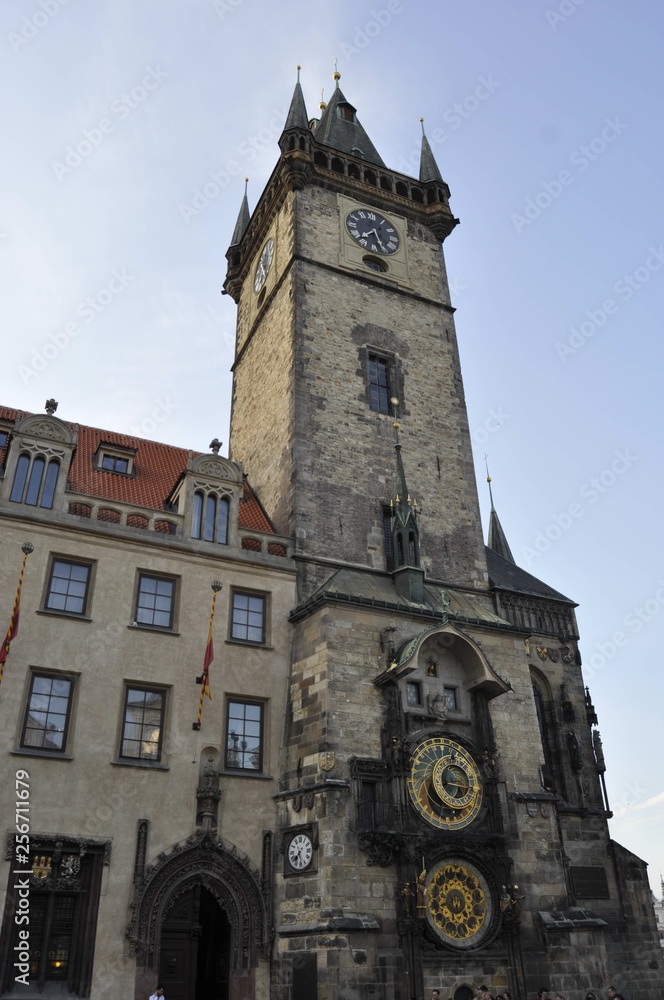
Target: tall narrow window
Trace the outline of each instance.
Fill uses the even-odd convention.
[[[204,541],[213,541],[214,539],[216,516],[216,497],[212,494],[207,496],[205,503],[205,512],[203,534]]]
[[[230,508],[229,500],[223,496],[219,502],[217,532],[217,542],[221,544],[227,544],[228,540],[229,506]]]
[[[73,683],[72,679],[51,675],[33,674],[24,721],[21,743],[21,747],[63,752],[65,748]]]
[[[51,509],[53,505],[56,485],[59,472],[60,464],[57,459],[52,459],[48,463],[40,507]]]
[[[202,527],[203,499],[203,494],[198,491],[194,493],[193,499],[192,522],[192,527],[191,532],[192,538],[201,539]]]
[[[368,359],[370,406],[373,411],[389,414],[390,410],[389,366],[386,360],[375,355],[369,354]]]
[[[382,510],[382,514],[383,532],[386,567],[388,571],[394,569],[394,549],[392,531],[392,510],[389,505],[383,505]]]
[[[30,457],[26,454],[21,454],[18,460],[15,472],[14,479],[10,496],[10,501],[17,502],[22,502],[27,475],[30,464]]]
[[[364,830],[374,830],[376,825],[376,783],[372,781],[366,781],[362,780],[360,788],[359,817],[360,828]]]
[[[45,464],[44,460],[41,456],[37,456],[33,461],[24,502],[29,505],[37,505]]]

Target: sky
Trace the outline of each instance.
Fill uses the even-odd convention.
[[[4,155],[0,161],[0,291],[3,306],[2,403],[36,413],[54,396],[62,418],[204,451],[214,436],[227,443],[235,305],[221,294],[227,249],[247,176],[252,209],[274,165],[298,64],[309,112],[314,117],[323,88],[329,98],[336,58],[343,89],[388,167],[416,174],[422,116],[460,224],[445,243],[485,527],[489,508],[483,460],[488,453],[495,502],[517,563],[577,602],[584,670],[599,718],[607,761],[612,836],[649,862],[653,889],[664,871],[662,735],[664,598],[660,500],[663,491],[661,450],[662,338],[656,315],[664,283],[661,104],[661,51],[664,10],[655,0],[473,0],[290,0],[286,5],[260,0],[5,0],[0,9]]]

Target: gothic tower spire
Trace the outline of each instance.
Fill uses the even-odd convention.
[[[488,543],[488,547],[506,560],[514,564],[515,562],[504,531],[501,524],[494,506],[491,485],[492,480],[489,474],[487,462],[487,475],[486,480],[489,486],[491,506],[489,530]]]
[[[245,189],[243,198],[240,209],[230,243],[230,247],[237,246],[241,241],[250,221],[250,216],[247,193],[248,178],[245,178]]]
[[[358,157],[376,165],[386,166],[357,117],[356,109],[345,97],[339,85],[340,74],[335,71],[334,78],[336,83],[334,92],[323,112],[315,134],[318,143]]]
[[[420,182],[427,183],[434,181],[444,182],[424,130],[424,119],[420,118],[422,130],[422,139],[420,163],[419,178]]]

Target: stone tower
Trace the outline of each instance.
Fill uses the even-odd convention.
[[[298,574],[298,604],[292,611],[292,662],[277,805],[277,862],[273,995],[280,1000],[419,1000],[438,987],[443,997],[466,1000],[481,983],[523,999],[549,978],[562,990],[600,989],[630,968],[629,986],[650,1000],[657,996],[655,922],[649,911],[645,864],[609,840],[597,720],[582,679],[573,602],[516,566],[494,510],[488,550],[483,545],[468,426],[442,244],[457,223],[449,207],[449,192],[424,134],[419,180],[387,168],[335,79],[336,90],[319,118],[310,121],[298,81],[280,143],[281,155],[252,215],[244,198],[229,250],[225,289],[238,303],[230,456],[242,463],[279,532],[293,537]]]

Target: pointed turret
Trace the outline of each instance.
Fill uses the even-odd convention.
[[[425,183],[436,181],[443,182],[443,179],[427,138],[424,129],[423,119],[420,119],[422,130],[422,140],[420,164],[419,177],[420,182]]]
[[[397,441],[395,446],[397,470],[397,489],[395,498],[391,502],[393,518],[392,531],[394,547],[395,568],[403,566],[419,567],[420,563],[419,542],[419,528],[417,522],[417,501],[411,498],[408,490],[401,453],[401,444]]]
[[[515,562],[504,531],[501,524],[494,506],[491,485],[492,480],[488,472],[488,464],[487,467],[487,476],[486,480],[489,486],[491,506],[488,542],[488,547],[504,559],[515,565]]]
[[[284,132],[294,128],[308,130],[309,126],[309,121],[299,77],[301,67],[298,65],[297,70],[298,76],[286,121],[284,128]]]
[[[334,92],[323,112],[315,133],[316,141],[321,144],[368,161],[379,166],[385,167],[384,163],[357,117],[355,108],[346,99],[339,86],[340,73],[335,72],[334,77],[336,84]]]
[[[250,216],[247,193],[248,178],[245,178],[245,187],[244,196],[229,247],[237,246],[241,241],[250,221]]]

